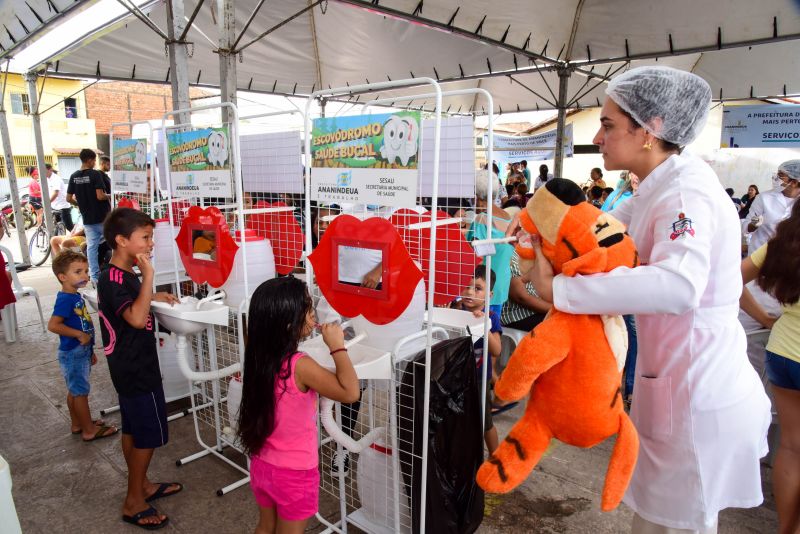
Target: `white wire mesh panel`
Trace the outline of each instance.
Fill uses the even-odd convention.
[[[415,412],[422,409],[422,392],[415,391],[414,373],[425,373],[425,364],[400,361],[394,365],[391,380],[362,381],[362,396],[359,405],[337,405],[337,418],[346,434],[357,441],[376,428],[386,428],[381,439],[359,454],[347,453],[347,475],[343,471],[342,449],[321,429],[320,465],[322,491],[340,501],[342,514],[348,522],[367,532],[411,532],[413,528],[412,496],[419,490],[422,457],[422,433],[414,431]],[[471,119],[443,119],[441,159],[439,197],[437,207],[437,242],[434,252],[431,242],[433,140],[433,121],[425,121],[422,142],[417,207],[399,209],[387,206],[320,203],[312,206],[310,227],[312,247],[316,247],[333,221],[341,214],[352,215],[362,220],[378,217],[387,218],[401,237],[404,247],[423,272],[426,285],[428,281],[429,258],[435,256],[435,284],[427,290],[433,291],[435,305],[446,305],[459,296],[472,279],[475,266],[480,261],[467,241],[467,233],[474,217],[475,175],[474,134]],[[314,301],[318,303],[318,321],[325,322],[339,317],[323,297],[318,287],[312,284]],[[374,332],[381,336],[380,329],[375,327]]]
[[[235,433],[238,407],[229,408],[228,397],[229,383],[235,378],[231,376],[217,380],[204,381],[195,383],[193,390],[194,406],[199,407],[194,414],[199,430],[199,435],[206,446],[215,447],[222,445],[231,446],[242,452]],[[215,371],[240,362],[240,315],[232,310],[229,314],[229,324],[225,326],[216,325],[193,338],[192,347],[196,362],[196,371],[204,372]]]
[[[251,193],[255,192],[273,194],[302,194],[304,190],[303,185],[301,154],[301,136],[299,131],[260,133],[240,137],[241,145],[242,173],[244,190]]]

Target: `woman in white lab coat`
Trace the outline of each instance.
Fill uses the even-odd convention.
[[[599,146],[607,170],[629,170],[641,177],[638,192],[611,213],[625,223],[638,248],[642,266],[591,276],[554,276],[547,261],[537,261],[529,275],[542,298],[550,298],[557,309],[568,312],[599,314],[636,314],[639,348],[631,415],[641,441],[636,469],[624,500],[635,512],[632,533],[716,532],[719,510],[729,507],[757,507],[762,501],[759,459],[766,454],[766,433],[770,420],[769,403],[761,383],[745,354],[745,335],[737,319],[738,301],[743,286],[739,272],[740,234],[738,214],[711,168],[697,157],[681,154],[681,148],[692,142],[705,124],[711,93],[708,83],[693,74],[664,67],[643,67],[628,71],[610,82],[601,115],[601,126],[593,142]]]

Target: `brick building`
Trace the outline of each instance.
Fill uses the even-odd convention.
[[[103,81],[86,89],[85,94],[88,118],[95,120],[98,148],[110,154],[109,139],[110,128],[112,123],[151,120],[160,120],[165,112],[172,109],[171,89],[169,85],[149,84],[144,83]],[[214,96],[215,93],[197,88],[190,88],[190,98],[194,99],[206,96]],[[114,133],[130,134],[123,129],[118,129]]]

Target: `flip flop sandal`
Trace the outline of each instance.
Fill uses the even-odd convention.
[[[152,506],[147,509],[132,516],[122,515],[122,520],[127,523],[129,523],[146,530],[157,530],[166,526],[169,521],[168,517],[159,523],[140,523],[139,521],[146,518],[160,515],[158,511]]]
[[[159,484],[159,488],[150,496],[145,499],[145,502],[150,502],[158,499],[163,498],[169,497],[181,492],[183,489],[183,485],[177,482],[164,482]],[[167,489],[173,485],[177,485],[179,489],[167,493]]]
[[[119,432],[119,429],[111,426],[102,425],[91,439],[83,439],[84,442],[90,442],[101,439],[113,436]],[[114,429],[114,432],[106,433],[109,429]]]
[[[97,426],[102,426],[106,424],[104,420],[100,419],[96,419],[98,420],[93,421],[93,424]],[[80,429],[76,431],[71,431],[72,435],[77,435],[82,433],[82,429]]]
[[[517,406],[520,402],[514,402],[501,406],[497,406],[492,403],[491,410],[491,414],[496,415],[500,414],[512,409]]]

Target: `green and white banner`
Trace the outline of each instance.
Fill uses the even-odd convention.
[[[421,142],[421,114],[418,110],[391,114],[365,115],[314,119],[313,124],[311,146],[312,163],[311,182],[311,199],[319,201],[372,204],[398,206],[412,206],[416,205],[419,175],[419,158]]]
[[[232,197],[232,181],[231,156],[228,127],[196,129],[182,132],[169,133],[167,136],[172,194],[179,197],[201,196],[206,197]]]
[[[113,139],[112,150],[112,187],[115,192],[147,193],[147,139]]]

